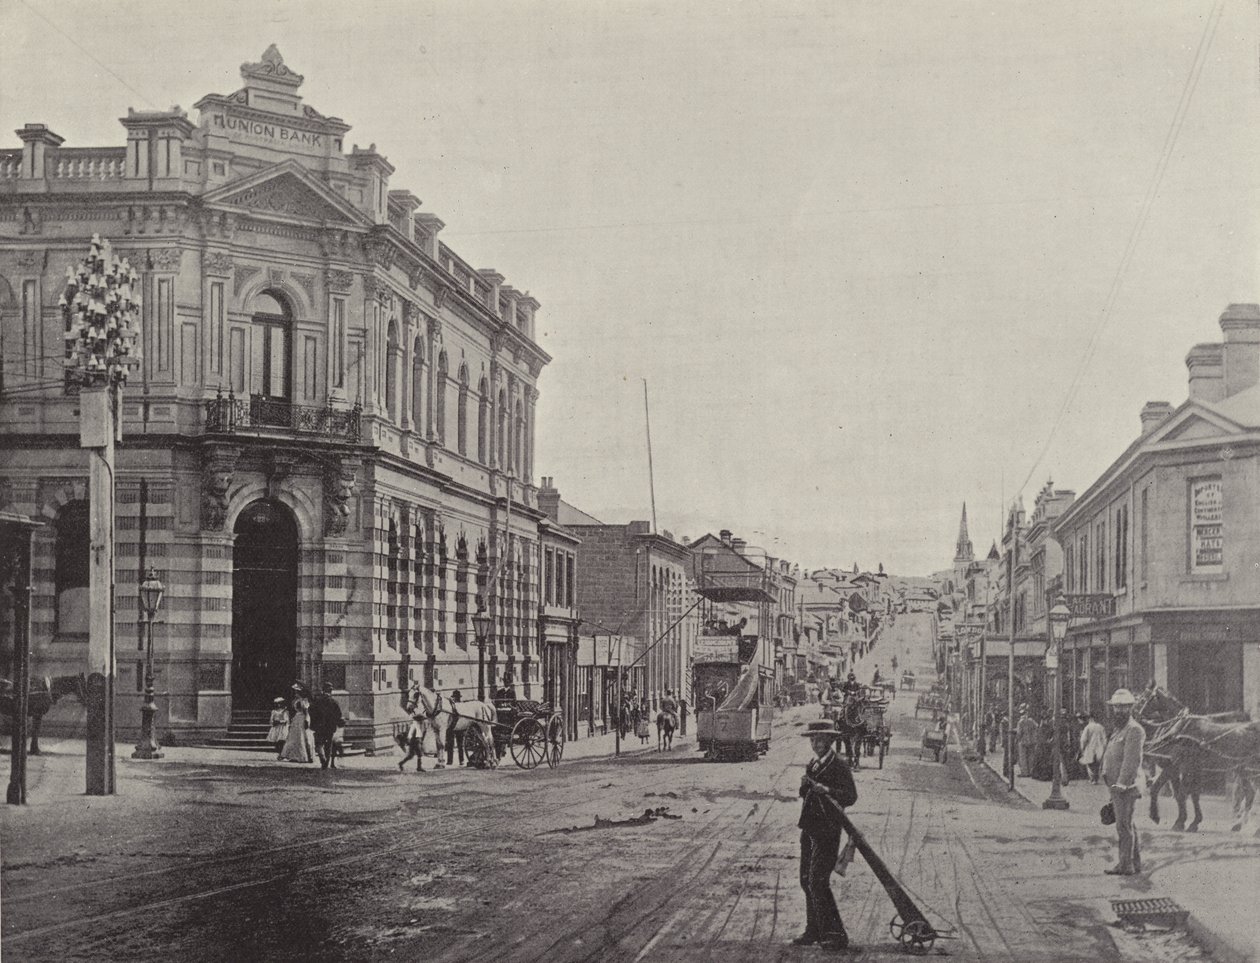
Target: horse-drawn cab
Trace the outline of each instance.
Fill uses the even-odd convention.
[[[901,680],[900,685],[902,689],[908,689],[914,692],[916,685],[916,675],[912,670],[906,669],[901,674]]]
[[[562,714],[547,702],[499,697],[494,699],[497,717],[494,727],[494,750],[499,759],[509,752],[518,767],[531,770],[544,761],[553,768],[559,764],[563,754],[565,742],[565,730]]]

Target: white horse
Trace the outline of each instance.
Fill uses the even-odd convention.
[[[497,765],[497,755],[494,748],[493,724],[497,722],[497,710],[493,704],[474,700],[455,702],[445,695],[413,682],[408,699],[407,712],[415,718],[426,718],[436,738],[437,758],[435,768],[445,768],[444,757],[448,729],[465,734],[465,756],[471,756],[471,740],[480,738],[485,748],[485,758],[491,769]],[[476,732],[470,740],[469,731]]]

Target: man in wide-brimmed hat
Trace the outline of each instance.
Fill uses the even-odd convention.
[[[840,734],[828,720],[811,721],[802,735],[810,739],[815,756],[808,765],[799,790],[804,803],[798,825],[801,830],[800,884],[806,895],[807,922],[805,932],[791,942],[796,945],[821,944],[828,948],[839,950],[848,947],[848,939],[830,885],[830,877],[838,859],[841,833],[836,806],[847,807],[856,803],[857,793],[851,773],[835,751],[835,738]]]
[[[1134,809],[1140,793],[1137,783],[1144,751],[1145,731],[1131,716],[1136,699],[1127,687],[1116,690],[1108,703],[1116,726],[1103,754],[1102,777],[1110,791],[1119,843],[1119,856],[1117,865],[1104,871],[1110,875],[1132,875],[1142,871],[1138,840],[1133,824]]]

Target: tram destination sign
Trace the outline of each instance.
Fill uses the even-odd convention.
[[[738,661],[738,637],[730,635],[700,635],[693,640],[693,661],[697,663],[710,663],[714,662],[731,663]]]

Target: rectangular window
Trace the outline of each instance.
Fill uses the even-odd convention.
[[[224,282],[211,282],[209,293],[209,350],[210,354],[209,369],[212,373],[221,374],[223,370],[224,334]]]
[[[1148,577],[1148,503],[1149,487],[1143,489],[1141,495],[1140,520],[1140,538],[1141,542],[1140,551],[1140,574],[1141,580],[1144,584]]]
[[[1219,475],[1191,480],[1189,484],[1189,555],[1190,571],[1195,574],[1215,574],[1223,571],[1223,497],[1222,480]]]
[[[1070,592],[1075,583],[1074,558],[1073,546],[1069,543],[1065,548],[1064,573],[1064,583]]]
[[[332,301],[331,318],[331,332],[332,370],[333,386],[337,388],[343,388],[345,372],[346,302],[344,298],[333,297]]]
[[[160,278],[157,282],[157,320],[156,341],[157,371],[169,371],[172,363],[171,352],[173,336],[174,304],[174,280],[170,278]]]
[[[1088,551],[1089,545],[1088,533],[1081,535],[1079,559],[1079,591],[1083,594],[1089,592],[1089,578],[1090,560]]]
[[[566,557],[566,606],[571,607],[575,606],[575,559],[571,554]]]
[[[545,587],[545,604],[550,605],[554,603],[554,564],[555,556],[552,550],[548,549],[545,553],[544,569]]]
[[[38,377],[43,369],[42,360],[44,356],[42,330],[42,322],[38,303],[37,280],[27,280],[22,283],[22,301],[21,305],[23,338],[22,347],[23,374],[32,377]]]
[[[1106,542],[1107,525],[1105,517],[1097,522],[1095,528],[1096,546],[1095,544],[1097,591],[1105,592],[1107,588],[1107,565]]]
[[[1128,546],[1128,506],[1124,505],[1117,510],[1115,516],[1115,532],[1114,555],[1115,560],[1114,583],[1117,590],[1127,588]]]

